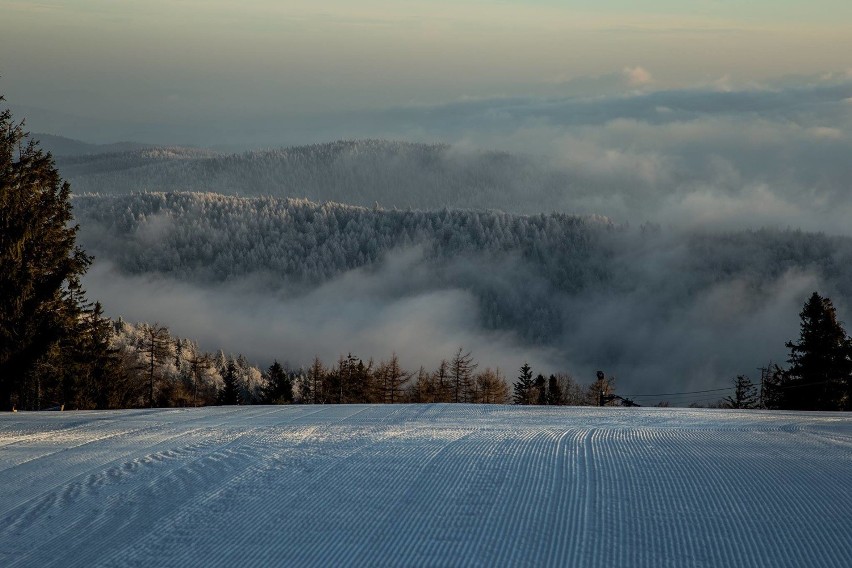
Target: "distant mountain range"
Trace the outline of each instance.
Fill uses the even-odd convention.
[[[120,142],[108,144],[94,144],[62,136],[44,133],[31,133],[31,137],[38,142],[41,148],[49,152],[56,158],[79,155],[91,156],[92,155],[122,153],[142,150],[154,146],[133,142]]]
[[[230,195],[291,197],[372,206],[377,203],[386,207],[411,208],[491,208],[520,212],[569,210],[577,193],[566,190],[573,186],[573,176],[537,157],[490,151],[462,151],[446,144],[424,144],[377,140],[345,141],[226,155],[212,150],[181,147],[146,147],[120,144],[104,146],[88,145],[55,137],[41,140],[47,149],[56,149],[57,165],[76,193],[123,194],[141,191],[178,191],[213,192]]]

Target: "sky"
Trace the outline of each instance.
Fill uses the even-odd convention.
[[[793,83],[846,72],[852,65],[852,3],[845,0],[792,1],[788,0],[607,1],[567,0],[373,0],[353,1],[249,0],[237,3],[218,0],[59,0],[40,2],[0,0],[0,89],[14,110],[29,117],[30,128],[102,143],[128,139],[163,144],[227,145],[235,138],[251,138],[241,131],[273,117],[283,143],[295,142],[287,127],[311,131],[311,118],[504,97],[592,97],[686,88],[760,88],[782,79]],[[211,122],[221,127],[211,133]]]

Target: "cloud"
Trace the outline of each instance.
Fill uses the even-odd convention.
[[[845,138],[845,133],[841,130],[837,128],[820,126],[821,127],[813,127],[807,130],[813,137],[831,140],[839,140]]]
[[[380,264],[347,272],[313,289],[293,295],[264,276],[251,273],[219,284],[194,283],[156,275],[128,275],[104,260],[97,262],[84,280],[90,296],[101,299],[108,313],[132,321],[157,321],[168,325],[174,334],[199,340],[203,349],[245,353],[255,364],[268,365],[273,357],[306,366],[316,354],[329,364],[349,352],[364,358],[386,358],[395,351],[408,369],[432,368],[462,345],[484,366],[498,367],[512,380],[522,362],[529,361],[536,373],[569,372],[581,382],[590,382],[599,368],[618,378],[619,393],[632,394],[725,387],[736,373],[752,374],[757,366],[786,359],[785,341],[795,338],[801,304],[812,290],[835,290],[809,270],[789,269],[774,276],[761,272],[758,278],[744,274],[711,282],[712,275],[682,267],[701,261],[691,257],[683,236],[674,233],[640,241],[626,234],[613,262],[625,280],[620,289],[593,288],[570,294],[554,290],[516,259],[506,258],[497,263],[470,256],[444,267],[451,279],[442,283],[430,276],[435,270],[417,247],[395,251]],[[501,302],[541,301],[562,325],[543,345],[535,345],[506,330],[498,331],[483,328],[479,302],[471,289],[484,287],[497,291]],[[530,313],[533,324],[542,314]],[[841,296],[838,303],[842,314],[845,307]],[[745,247],[742,256],[755,254]],[[766,259],[754,258],[757,266]]]
[[[570,217],[510,217],[500,214],[395,213],[304,203],[285,211],[271,206],[270,200],[187,195],[79,199],[82,205],[104,204],[100,217],[109,223],[110,211],[138,213],[143,199],[154,205],[140,210],[175,211],[167,243],[150,241],[148,232],[132,228],[102,230],[95,215],[83,216],[82,244],[99,259],[83,282],[91,297],[100,299],[109,315],[169,324],[177,334],[200,340],[204,348],[241,352],[263,366],[274,357],[305,365],[317,354],[329,362],[350,351],[360,356],[382,358],[395,351],[409,368],[432,367],[463,345],[485,364],[512,374],[525,360],[542,373],[566,371],[587,382],[599,368],[617,376],[621,387],[629,394],[722,387],[737,373],[749,373],[755,366],[786,359],[785,341],[795,338],[802,301],[815,289],[833,298],[842,319],[847,315],[852,284],[852,239],[788,231],[715,232],[740,202],[719,205],[715,196],[679,205],[696,209],[696,215],[732,208],[721,219],[711,216],[701,230],[629,228],[609,229],[594,223],[574,234]],[[753,187],[751,213],[766,207],[765,215],[781,215],[788,204],[772,202],[765,187]],[[349,252],[382,241],[374,259],[347,271]],[[291,246],[293,235],[276,242],[282,226],[293,226],[294,233],[305,237],[305,248]],[[399,226],[424,227],[417,238],[395,232]],[[137,216],[141,224],[160,225],[162,216]],[[276,263],[281,257],[292,259],[286,267]],[[343,223],[347,231],[328,230]],[[302,283],[302,270],[313,284]],[[385,227],[373,235],[370,227]]]
[[[380,266],[350,271],[308,292],[292,297],[283,289],[270,288],[269,277],[249,273],[224,283],[204,285],[157,275],[130,275],[119,270],[106,259],[97,262],[85,277],[86,291],[103,303],[109,315],[131,321],[156,321],[169,326],[173,334],[198,340],[203,349],[243,353],[257,364],[268,365],[274,358],[306,367],[317,354],[329,365],[348,352],[363,358],[388,358],[394,351],[409,369],[437,367],[442,359],[449,359],[460,346],[471,351],[477,359],[510,375],[526,360],[540,369],[560,367],[559,357],[548,347],[524,345],[509,331],[487,331],[480,328],[477,302],[470,292],[454,287],[412,289],[411,284],[426,271],[421,252],[415,248],[391,254]]]
[[[629,86],[634,87],[643,87],[653,83],[654,80],[651,74],[647,70],[640,66],[634,67],[625,67],[622,72]]]
[[[192,189],[266,194],[287,191],[285,195],[342,201],[369,206],[378,200],[384,207],[494,207],[522,213],[559,211],[609,216],[619,222],[653,222],[674,227],[709,226],[732,229],[768,226],[851,234],[852,196],[847,188],[852,175],[852,119],[846,99],[852,98],[852,82],[722,93],[712,89],[655,92],[623,97],[534,99],[521,97],[459,101],[448,105],[412,107],[333,117],[307,135],[323,138],[381,138],[453,143],[454,147],[439,157],[432,170],[414,154],[390,157],[388,152],[373,160],[363,153],[339,155],[333,163],[342,181],[324,187],[301,183],[277,187],[267,172],[209,174],[211,186]],[[195,170],[173,168],[137,170],[148,188],[155,178],[166,189],[186,189],[186,179],[199,179]],[[516,168],[504,168],[497,180],[481,156],[492,150],[511,152]],[[97,175],[89,175],[95,186],[87,190],[86,179],[72,178],[72,186],[81,191],[108,191]],[[348,195],[340,189],[344,181],[357,188]],[[469,180],[471,184],[454,186],[449,196],[447,185]],[[264,180],[237,188],[239,180]],[[222,160],[223,169],[235,160]],[[299,133],[296,124],[287,131]],[[125,168],[120,176],[134,174]]]
[[[852,154],[852,122],[846,100],[852,92],[850,83],[830,87],[751,92],[665,92],[607,101],[542,102],[537,106],[519,101],[498,103],[504,110],[500,125],[482,120],[465,127],[464,142],[468,147],[493,148],[551,156],[551,167],[563,168],[571,184],[551,207],[579,213],[600,213],[622,221],[640,222],[645,220],[681,226],[706,225],[710,219],[721,228],[784,226],[851,234],[847,219],[852,212],[852,196],[848,191],[848,180],[852,178],[852,166],[847,157]],[[483,116],[472,108],[465,116]]]
[[[720,245],[726,254],[707,258],[713,247],[690,250],[686,242],[699,231],[718,232],[778,226],[851,236],[852,120],[849,111],[852,83],[839,81],[831,84],[722,92],[713,87],[591,99],[513,97],[339,115],[291,125],[298,142],[305,131],[321,139],[372,136],[457,143],[444,157],[469,179],[482,181],[479,152],[494,149],[513,153],[524,167],[506,175],[507,208],[524,213],[551,212],[602,214],[635,227],[648,220],[664,226],[659,241],[622,244],[612,263],[619,282],[612,288],[560,295],[520,261],[464,257],[445,269],[452,279],[438,282],[415,248],[397,252],[380,265],[347,273],[312,290],[294,295],[255,274],[221,284],[191,284],[163,277],[129,276],[100,261],[85,280],[91,296],[102,299],[111,315],[170,323],[179,334],[200,338],[209,349],[221,346],[261,359],[275,357],[304,363],[317,353],[330,362],[349,349],[360,356],[386,357],[396,350],[408,366],[433,366],[462,344],[485,364],[499,366],[509,377],[525,359],[542,371],[568,370],[585,382],[599,367],[617,376],[625,394],[723,386],[737,373],[755,374],[756,366],[786,360],[784,342],[797,336],[800,304],[814,289],[831,296],[848,322],[849,286],[846,276],[831,281],[805,262],[791,267],[789,250],[807,250],[814,262],[843,256],[833,246],[816,244],[810,237],[779,242],[777,250],[761,249],[761,235]],[[484,287],[502,302],[527,302],[540,311],[529,317],[549,318],[560,323],[547,348],[534,347],[514,334],[485,329],[475,291]],[[351,161],[366,189],[389,179],[368,177],[365,162]],[[170,225],[164,217],[145,236],[152,239],[169,234]],[[754,266],[733,274],[700,272],[706,267]],[[392,184],[397,200],[408,198],[405,184]],[[401,157],[392,167],[406,173],[407,162]],[[272,121],[258,132],[282,132]],[[469,201],[466,206],[485,208],[493,203]],[[473,185],[469,191],[472,201],[482,188]],[[395,206],[391,196],[383,207]]]

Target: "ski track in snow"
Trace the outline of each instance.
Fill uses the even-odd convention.
[[[469,405],[346,405],[336,406],[223,407],[202,409],[24,413],[0,415],[0,566],[599,566],[852,566],[852,417],[845,414],[667,409],[530,408]]]

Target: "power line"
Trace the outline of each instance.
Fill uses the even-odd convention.
[[[731,391],[733,387],[724,387],[726,388],[713,389],[694,391],[689,391],[670,393],[642,394],[634,395],[630,395],[631,398],[642,397],[649,397],[672,396],[698,394],[714,392]]]
[[[668,393],[644,394],[629,395],[624,397],[629,399],[639,398],[662,397],[679,397],[686,396],[688,398],[692,395],[721,392],[729,392],[733,390],[733,387],[724,387],[726,388],[711,389],[692,391],[688,391]],[[802,384],[794,384],[771,386],[770,389],[775,390],[782,390],[812,386],[836,382],[833,380],[822,381]],[[682,400],[678,402],[690,402],[687,400]],[[700,402],[698,401],[690,401],[693,402]]]
[[[652,397],[642,397],[647,398],[665,400],[688,400],[694,398],[705,398],[711,395],[708,392],[703,394],[689,394],[668,396]],[[713,393],[712,396],[722,396],[726,393],[722,392],[717,393]]]

